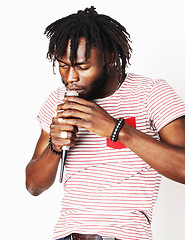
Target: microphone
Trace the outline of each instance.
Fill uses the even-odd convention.
[[[59,178],[60,183],[62,183],[63,177],[64,168],[66,157],[67,159],[67,153],[70,148],[70,146],[64,146],[62,147],[61,158],[61,165],[60,176],[60,180]],[[78,92],[74,91],[67,91],[65,94],[65,96],[79,96]]]

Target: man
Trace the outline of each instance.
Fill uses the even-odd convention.
[[[65,196],[62,200],[62,207],[59,219],[54,230],[54,239],[100,239],[104,238],[119,239],[152,239],[151,229],[152,213],[157,197],[160,183],[160,174],[180,183],[185,183],[185,105],[170,86],[163,80],[154,80],[134,74],[126,74],[125,67],[129,62],[131,51],[129,43],[129,35],[124,27],[114,20],[107,16],[98,14],[93,7],[61,19],[48,26],[45,33],[50,40],[48,58],[53,61],[54,67],[57,60],[64,86],[52,92],[41,109],[38,116],[42,130],[32,159],[26,169],[26,185],[29,192],[35,196],[40,194],[51,186],[54,182],[60,160],[61,151],[63,146],[70,146],[65,166],[66,170],[64,181]],[[80,96],[65,96],[65,90],[76,91]]]

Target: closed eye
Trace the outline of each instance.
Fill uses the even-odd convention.
[[[68,65],[64,64],[59,64],[59,67],[66,69],[69,67]]]
[[[76,68],[80,70],[86,70],[90,68],[89,66],[81,66],[77,65]]]

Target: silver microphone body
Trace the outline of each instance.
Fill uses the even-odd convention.
[[[59,181],[62,182],[63,178],[64,167],[66,158],[67,158],[67,153],[70,148],[70,146],[64,146],[62,147],[61,158],[61,166],[60,177]],[[79,96],[78,92],[74,91],[67,91],[65,94],[65,96]]]

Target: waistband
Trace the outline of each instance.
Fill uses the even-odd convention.
[[[101,236],[96,234],[90,235],[92,234],[86,234],[72,233],[74,234],[70,234],[72,235],[72,239],[70,240],[115,240],[115,238],[108,236]]]
[[[109,236],[101,236],[97,234],[86,234],[72,233],[72,234],[66,237],[59,239],[57,240],[117,240],[116,238]]]

